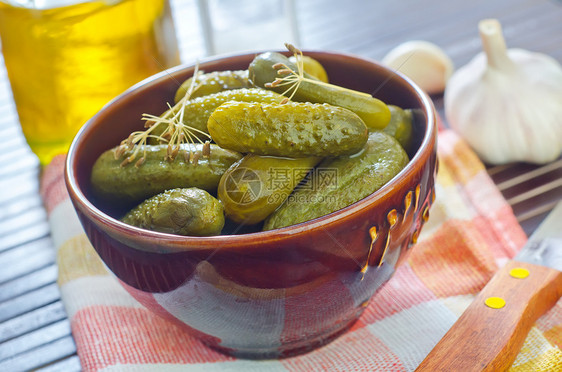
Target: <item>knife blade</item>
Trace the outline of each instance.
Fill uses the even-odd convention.
[[[562,295],[562,201],[560,201],[531,236],[518,254],[497,272],[477,296],[457,321],[416,369],[417,372],[433,371],[505,371],[511,366],[536,320],[554,306]]]

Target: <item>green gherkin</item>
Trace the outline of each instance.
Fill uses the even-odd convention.
[[[365,123],[369,129],[382,129],[388,124],[391,115],[389,109],[385,103],[369,94],[341,87],[336,85],[319,82],[304,71],[303,75],[306,79],[301,81],[291,100],[296,101],[318,103],[325,103],[346,108],[356,113]],[[279,69],[275,66],[285,65],[295,73],[298,73],[297,66],[281,53],[267,52],[256,56],[249,66],[249,79],[256,86],[274,90],[280,93],[285,92],[292,85],[280,84],[275,84],[274,81],[279,78],[287,82],[291,81],[291,76],[283,68]],[[294,90],[289,90],[288,94],[292,94]]]
[[[407,152],[411,151],[413,139],[413,116],[411,110],[405,110],[397,106],[392,105],[388,105],[391,112],[391,119],[388,125],[382,131],[397,139],[402,146]]]
[[[214,141],[222,147],[244,153],[295,158],[312,156],[329,157],[352,154],[362,149],[367,140],[368,134],[367,128],[361,119],[351,111],[340,107],[323,104],[289,102],[284,104],[273,104],[242,102],[227,102],[216,109],[210,117],[207,126]]]
[[[263,229],[268,230],[289,226],[310,220],[344,208],[368,196],[380,188],[402,170],[408,162],[408,156],[397,140],[383,132],[375,131],[369,135],[369,139],[363,151],[358,154],[334,159],[328,159],[319,164],[311,178],[307,178],[305,183],[298,186],[292,195],[272,214],[266,219]]]
[[[221,178],[218,189],[218,196],[224,206],[226,216],[235,222],[247,224],[255,224],[261,222],[275,210],[278,206],[282,204],[285,200],[313,167],[320,162],[321,158],[314,157],[302,158],[281,158],[248,154],[241,160],[233,164]]]
[[[178,188],[165,191],[146,200],[127,213],[121,220],[125,223],[142,228],[154,231],[189,236],[206,236],[219,235],[225,222],[222,204],[207,192],[197,188]]]
[[[278,103],[285,99],[285,97],[274,92],[259,88],[240,89],[223,91],[190,100],[185,105],[182,122],[189,127],[208,133],[207,124],[208,119],[215,109],[224,103],[229,101],[252,102]],[[150,133],[159,136],[167,129],[166,123],[162,123]],[[181,103],[176,105],[171,109],[174,113],[181,108]],[[159,140],[151,139],[151,144],[157,143]],[[160,116],[170,115],[169,110],[164,113]]]
[[[191,93],[190,98],[191,99],[227,90],[246,88],[250,88],[251,84],[248,79],[248,70],[230,70],[226,71],[215,71],[203,74],[197,77],[193,92]],[[193,81],[193,76],[182,83],[176,92],[175,97],[175,103],[178,103],[185,95],[189,89]]]
[[[139,153],[144,156],[144,162],[139,167],[132,163],[122,166],[123,160],[132,154],[133,150],[126,152],[120,157],[115,158],[117,147],[106,151],[97,159],[92,169],[91,178],[92,191],[96,197],[114,205],[127,206],[153,196],[168,189],[176,188],[195,187],[214,192],[218,185],[222,174],[235,162],[242,158],[241,154],[228,150],[223,149],[211,143],[209,156],[203,156],[203,144],[182,144],[174,161],[166,160],[169,150],[168,145],[149,145],[141,146]],[[197,163],[189,160],[189,155],[198,157]]]

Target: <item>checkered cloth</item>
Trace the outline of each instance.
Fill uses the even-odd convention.
[[[86,237],[69,200],[63,179],[64,157],[55,158],[43,174],[41,191],[48,213],[54,243],[58,251],[59,285],[84,371],[287,371],[413,371],[465,309],[498,268],[514,255],[527,239],[510,208],[487,174],[483,165],[465,143],[450,130],[439,132],[438,154],[440,165],[436,185],[436,199],[418,242],[405,263],[399,267],[391,280],[381,289],[354,326],[334,342],[307,354],[280,360],[248,361],[226,356],[208,348],[173,324],[144,308],[107,271]],[[535,324],[510,371],[547,371],[562,370],[562,300]]]

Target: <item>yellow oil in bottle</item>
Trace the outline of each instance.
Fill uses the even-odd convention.
[[[40,9],[19,6],[13,3],[0,2],[0,33],[4,58],[22,129],[28,143],[43,165],[48,163],[55,154],[67,152],[72,139],[82,125],[110,100],[134,84],[155,73],[179,63],[179,57],[168,0],[98,0],[57,7]]]

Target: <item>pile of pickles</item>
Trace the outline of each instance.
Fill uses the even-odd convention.
[[[412,114],[410,110],[387,104],[367,94],[331,84],[324,68],[318,61],[289,46],[294,55],[290,58],[273,51],[257,55],[246,70],[197,72],[180,86],[175,95],[175,104],[159,116],[146,120],[146,131],[133,133],[118,146],[103,153],[94,164],[91,175],[92,191],[96,199],[110,205],[120,206],[129,211],[118,217],[125,223],[149,230],[189,236],[209,236],[244,232],[249,225],[251,231],[270,230],[293,225],[325,215],[350,205],[378,190],[406,166],[412,143]]]

